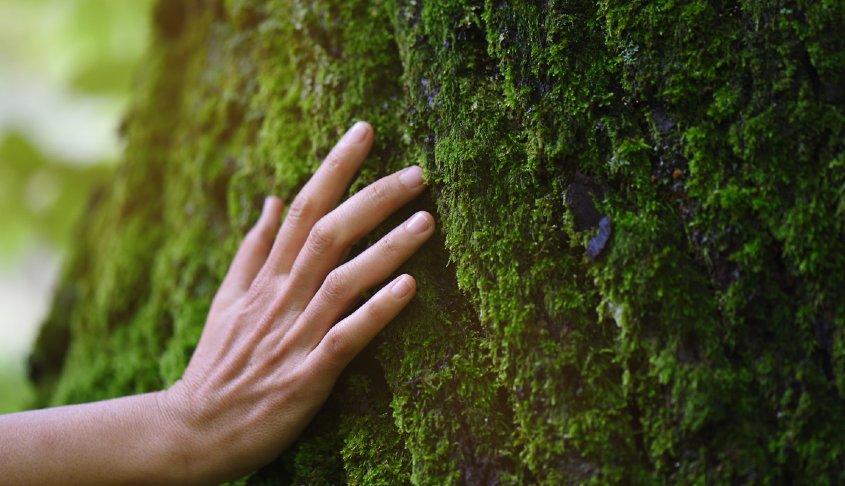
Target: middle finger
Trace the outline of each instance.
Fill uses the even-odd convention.
[[[302,309],[306,306],[323,282],[328,274],[339,262],[343,254],[356,242],[378,226],[399,208],[423,192],[424,188],[422,169],[415,165],[383,178],[361,190],[319,221],[313,228],[300,254],[297,258],[290,273],[290,284]]]
[[[279,231],[262,272],[272,275],[284,275],[288,273],[315,223],[335,206],[346,191],[353,177],[363,162],[372,144],[372,128],[365,122],[357,122],[332,150],[318,169],[295,198]]]

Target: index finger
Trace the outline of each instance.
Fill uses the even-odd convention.
[[[324,215],[334,208],[347,189],[352,179],[362,164],[370,150],[373,140],[373,129],[367,122],[359,121],[352,126],[332,150],[293,201],[262,271],[277,275],[288,274],[315,223]]]

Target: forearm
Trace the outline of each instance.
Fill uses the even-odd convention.
[[[184,482],[187,478],[187,449],[160,403],[160,393],[149,393],[105,401],[40,410],[0,416],[0,483],[5,484],[134,484],[171,484]]]

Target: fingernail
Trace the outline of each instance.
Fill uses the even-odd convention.
[[[423,182],[423,172],[421,168],[417,166],[413,166],[406,169],[400,174],[399,179],[402,184],[411,189],[419,187]]]
[[[354,124],[347,132],[343,138],[343,143],[359,143],[363,141],[366,137],[369,129],[367,123],[360,121]]]
[[[401,298],[407,295],[412,289],[412,288],[409,282],[409,277],[403,276],[395,282],[391,288],[391,293],[397,298]]]
[[[429,221],[427,215],[423,212],[419,212],[411,218],[411,220],[406,224],[406,228],[410,231],[414,233],[422,233],[426,231],[430,226]]]

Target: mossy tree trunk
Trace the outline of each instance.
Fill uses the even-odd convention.
[[[422,207],[437,212],[440,235],[405,267],[421,284],[418,298],[345,373],[332,397],[296,446],[247,481],[252,484],[378,483],[777,482],[845,482],[845,20],[845,3],[805,1],[561,1],[533,2],[386,0],[162,0],[154,12],[156,38],[141,69],[125,125],[127,156],[112,184],[95,197],[31,363],[43,405],[87,401],[164,387],[179,377],[201,332],[208,305],[245,230],[256,217],[263,196],[272,192],[290,200],[344,129],[359,118],[376,126],[376,147],[350,193],[393,170],[416,163],[426,168],[431,187],[423,201],[401,212],[391,224]]]

